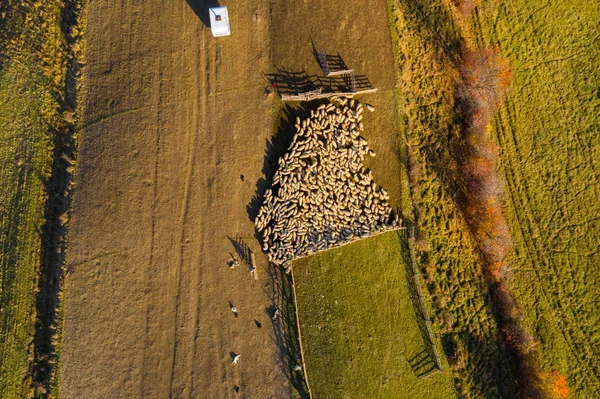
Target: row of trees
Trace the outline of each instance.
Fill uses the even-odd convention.
[[[498,315],[505,347],[514,354],[517,371],[519,390],[523,398],[567,398],[570,392],[565,378],[556,371],[550,374],[543,371],[540,363],[536,340],[523,324],[523,310],[510,291],[510,265],[507,258],[511,245],[511,235],[502,211],[502,182],[497,172],[498,151],[491,136],[493,115],[505,100],[509,88],[511,72],[508,60],[502,56],[498,48],[483,47],[478,49],[464,48],[459,71],[461,79],[456,91],[456,96],[464,124],[464,153],[460,157],[460,168],[464,186],[464,200],[463,209],[468,225],[477,241],[486,265],[486,276]],[[465,9],[471,8],[465,3]]]

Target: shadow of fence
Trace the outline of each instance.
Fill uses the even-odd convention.
[[[354,73],[349,73],[340,75],[330,76],[309,75],[304,71],[295,72],[280,68],[276,68],[278,72],[264,74],[270,85],[280,96],[287,95],[298,95],[319,90],[323,93],[350,93],[357,91],[372,90],[373,86],[366,75],[354,75]]]
[[[354,76],[355,84],[355,90],[358,91],[368,90],[373,89],[373,86],[369,80],[366,75],[356,75]]]
[[[249,268],[254,267],[253,260],[253,252],[243,239],[242,237],[237,234],[235,238],[228,237],[238,255],[241,259],[243,261],[247,264]]]
[[[305,379],[301,371],[296,369],[296,365],[302,365],[302,357],[299,336],[299,330],[297,325],[296,310],[294,302],[294,295],[291,276],[285,273],[283,268],[269,262],[268,271],[270,285],[267,294],[271,300],[272,304],[266,311],[271,320],[273,328],[273,334],[272,338],[279,350],[279,362],[281,370],[284,374],[297,394],[302,399],[306,399],[310,398],[308,387]],[[278,318],[272,319],[275,309],[280,309],[280,314]]]
[[[319,51],[317,50],[313,40],[311,39],[312,48],[312,52],[315,59],[321,68],[325,76],[329,75],[331,73],[335,73],[340,71],[344,71],[348,70],[348,67],[339,53],[335,54],[328,54],[324,51]]]
[[[271,86],[279,95],[288,94],[296,95],[302,93],[318,89],[319,85],[318,75],[308,75],[305,70],[296,72],[276,67],[277,72],[265,74],[265,75]]]
[[[432,375],[443,370],[440,357],[436,347],[432,329],[426,306],[421,289],[418,267],[414,253],[414,225],[410,228],[405,230],[398,231],[398,235],[399,241],[402,247],[402,253],[404,258],[405,274],[409,293],[424,346],[423,350],[409,359],[408,362],[417,377],[422,378]]]
[[[311,39],[312,52],[315,59],[320,66],[324,74],[326,75],[340,71],[348,70],[348,67],[339,53],[334,54],[327,54],[326,51],[322,50],[321,51],[317,50],[316,46],[312,38]]]
[[[408,359],[408,362],[414,374],[419,378],[423,378],[432,374],[440,371],[432,357],[430,350],[425,349]]]

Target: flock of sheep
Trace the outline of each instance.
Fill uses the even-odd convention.
[[[372,173],[362,165],[365,155],[376,156],[360,133],[363,129],[362,119],[363,105],[354,99],[344,98],[333,98],[329,104],[320,105],[306,120],[296,119],[296,133],[288,151],[279,161],[278,168],[274,176],[272,189],[266,190],[264,202],[255,220],[255,226],[263,237],[263,249],[267,254],[269,261],[279,264],[385,231],[400,228],[400,220],[388,204],[388,193],[373,181]],[[366,105],[367,110],[374,111],[372,106]]]

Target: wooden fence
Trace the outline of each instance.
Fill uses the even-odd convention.
[[[426,303],[423,298],[423,292],[422,294],[420,275],[414,251],[415,230],[415,226],[413,225],[410,230],[409,245],[410,259],[410,263],[413,279],[413,283],[418,299],[421,315],[426,328],[426,336],[423,338],[429,341],[424,343],[429,346],[432,354],[434,358],[435,370],[419,377],[422,378],[436,374],[444,370],[441,361],[437,348]]]
[[[360,90],[350,92],[329,92],[323,93],[321,89],[316,90],[308,92],[291,95],[289,94],[282,94],[281,97],[283,102],[294,101],[301,102],[306,101],[310,101],[318,99],[328,98],[336,96],[352,97],[355,95],[371,93],[375,92],[379,89],[375,88],[370,89]]]

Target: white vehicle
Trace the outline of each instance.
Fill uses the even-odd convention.
[[[210,8],[209,11],[211,30],[214,37],[226,36],[230,36],[230,26],[229,21],[228,12],[226,7],[217,7],[215,8]]]

